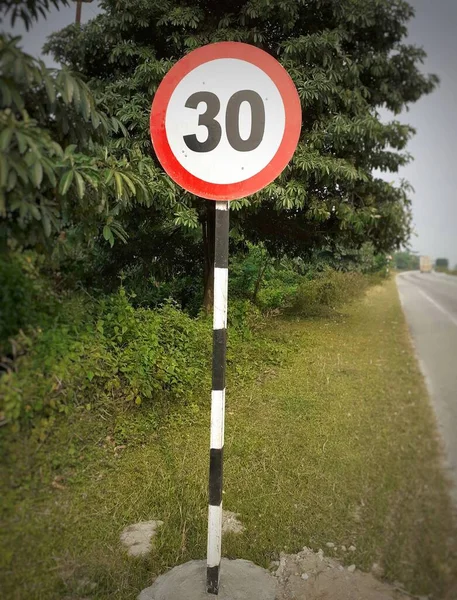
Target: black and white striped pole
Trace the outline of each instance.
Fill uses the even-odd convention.
[[[207,560],[207,592],[213,594],[218,594],[220,573],[222,530],[223,453],[224,443],[225,399],[225,380],[227,325],[228,275],[229,219],[229,203],[225,201],[217,201],[215,209],[214,295],[213,318],[213,350],[210,439],[209,494],[208,529]]]
[[[191,561],[159,578],[145,597],[156,600],[155,591],[167,584],[167,600],[206,598],[208,593],[231,599],[255,600],[262,589],[262,598],[275,598],[274,586],[262,570],[244,561],[225,561],[221,579],[222,495],[224,437],[228,275],[229,201],[245,198],[261,190],[275,179],[288,164],[297,146],[301,129],[301,112],[300,99],[292,79],[275,58],[259,48],[238,42],[219,42],[196,49],[177,62],[166,75],[155,93],[150,116],[150,131],[155,153],[163,168],[175,183],[196,196],[215,202],[215,238],[213,348],[209,483],[208,540],[206,561]],[[192,210],[188,203],[189,198],[176,195],[177,207],[182,200],[184,210]],[[185,590],[182,585],[183,573],[187,574]],[[202,583],[206,566],[206,586]],[[158,597],[165,599],[161,590]]]

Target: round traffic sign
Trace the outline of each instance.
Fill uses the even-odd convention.
[[[153,100],[150,121],[151,138],[158,159],[169,176],[182,187],[195,195],[212,200],[232,200],[248,196],[263,188],[280,174],[291,158],[298,142],[301,126],[301,108],[297,91],[289,75],[275,58],[254,46],[236,42],[221,42],[202,47],[190,53],[174,65],[161,82]]]

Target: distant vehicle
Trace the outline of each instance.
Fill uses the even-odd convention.
[[[432,262],[429,256],[420,256],[420,272],[423,273],[428,273],[432,272]]]

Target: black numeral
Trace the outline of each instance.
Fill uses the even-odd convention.
[[[231,96],[227,105],[225,124],[228,141],[232,148],[241,152],[248,152],[256,149],[263,140],[265,128],[265,108],[261,97],[257,92],[250,90],[241,90]],[[220,100],[214,93],[202,91],[191,95],[186,102],[185,107],[196,109],[201,101],[206,104],[206,111],[199,115],[198,124],[206,127],[208,131],[208,137],[204,142],[200,142],[195,134],[184,135],[184,140],[189,149],[195,152],[209,152],[215,149],[220,142],[222,135],[221,125],[215,119],[220,109]],[[243,102],[248,102],[251,110],[251,129],[248,139],[243,139],[240,134],[240,127],[239,123],[240,109]]]
[[[215,149],[218,145],[221,139],[222,131],[219,122],[214,119],[217,115],[220,109],[220,102],[218,97],[212,93],[204,91],[192,94],[188,99],[185,105],[188,108],[196,109],[201,101],[206,103],[206,111],[199,115],[198,125],[202,125],[206,127],[208,131],[208,138],[203,142],[198,141],[197,136],[194,134],[184,136],[184,140],[189,149],[195,152],[209,152]]]
[[[236,150],[242,152],[252,151],[258,147],[263,139],[265,127],[265,108],[261,97],[255,91],[249,90],[242,90],[232,95],[228,102],[226,114],[226,131],[228,140],[231,146]],[[239,127],[239,119],[240,107],[243,102],[248,102],[251,109],[251,129],[249,137],[244,141],[241,137]]]

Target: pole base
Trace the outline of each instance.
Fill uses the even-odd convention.
[[[249,561],[239,559],[231,560],[223,558],[221,565],[221,573],[219,591],[218,595],[209,594],[206,590],[206,574],[207,568],[206,561],[201,561],[194,560],[178,566],[163,575],[159,576],[152,586],[144,589],[136,600],[275,600],[277,589],[277,579],[266,570]]]

